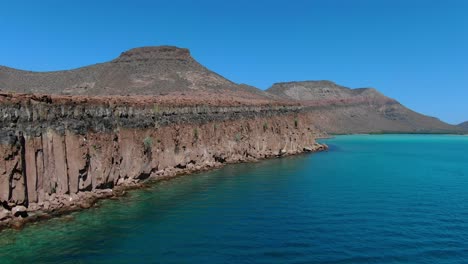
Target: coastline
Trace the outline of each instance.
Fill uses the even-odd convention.
[[[5,209],[1,208],[4,212],[0,211],[0,217],[4,218],[0,222],[0,233],[6,229],[14,229],[19,230],[23,228],[28,224],[42,221],[46,221],[50,219],[67,215],[74,212],[88,209],[96,205],[99,200],[106,199],[115,199],[126,195],[128,191],[147,188],[151,184],[176,178],[176,177],[187,176],[198,173],[212,170],[220,168],[226,165],[244,163],[251,163],[263,160],[320,152],[327,151],[329,147],[325,144],[320,143],[316,143],[310,148],[305,148],[301,151],[293,152],[287,152],[255,158],[242,158],[231,160],[224,162],[215,162],[197,166],[188,166],[184,168],[171,167],[160,171],[154,176],[142,180],[134,179],[129,179],[119,182],[113,189],[98,189],[87,192],[80,192],[75,195],[57,195],[51,200],[56,200],[57,203],[50,202],[46,209],[40,208],[36,203],[31,203],[25,211],[12,212],[5,217]]]

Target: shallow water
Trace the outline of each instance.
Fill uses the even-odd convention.
[[[326,141],[332,148],[329,152],[270,160],[252,164],[230,165],[218,170],[174,179],[170,181],[157,183],[149,189],[131,192],[130,197],[100,202],[100,207],[72,214],[73,220],[62,218],[27,226],[23,231],[8,230],[0,233],[0,263],[468,263],[468,137],[453,136],[378,135],[372,136],[342,136]]]

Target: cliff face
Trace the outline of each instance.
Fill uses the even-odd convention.
[[[336,134],[359,133],[393,132],[414,133],[458,133],[461,131],[458,127],[447,124],[435,118],[422,115],[411,110],[405,107],[395,100],[385,96],[373,88],[350,89],[328,81],[308,81],[304,82],[292,82],[275,84],[266,91],[282,98],[292,100],[299,102],[307,108],[311,119],[322,129],[327,132]]]
[[[314,140],[318,133],[309,117],[296,106],[181,106],[146,103],[118,102],[101,99],[91,102],[79,102],[79,98],[65,97],[18,95],[4,95],[1,100],[0,161],[0,203],[12,211],[6,215],[11,216],[19,205],[25,206],[28,212],[42,210],[47,211],[86,206],[89,199],[102,195],[111,195],[109,190],[119,185],[130,185],[150,177],[155,179],[173,176],[179,173],[195,171],[218,166],[224,163],[245,161],[317,150],[321,148]]]

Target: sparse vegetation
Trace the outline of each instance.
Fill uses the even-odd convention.
[[[153,140],[150,136],[146,137],[143,141],[144,149],[145,153],[147,153],[151,152],[151,149],[153,144]]]
[[[194,128],[193,134],[195,142],[196,141],[199,139],[199,135],[198,128]]]
[[[263,130],[265,133],[267,129],[268,131],[268,123],[266,122],[264,122],[263,126]]]
[[[294,124],[295,128],[298,128],[298,121],[297,116],[294,120]]]
[[[240,133],[236,133],[235,138],[234,138],[236,142],[239,142],[240,141],[242,137]]]
[[[160,112],[160,108],[159,105],[155,104],[153,106],[153,114],[158,114]]]

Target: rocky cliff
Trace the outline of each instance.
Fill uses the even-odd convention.
[[[219,166],[225,163],[239,162],[319,150],[324,147],[315,143],[315,139],[319,134],[309,117],[302,112],[300,106],[266,105],[198,105],[196,101],[186,101],[185,105],[159,101],[155,98],[116,98],[67,96],[0,94],[0,203],[4,205],[0,212],[0,220],[6,225],[16,225],[21,217],[16,217],[30,215],[23,219],[36,219],[46,212],[60,212],[89,206],[95,199],[114,195],[112,189],[132,185],[149,178],[158,179]]]
[[[282,98],[292,100],[302,104],[308,111],[311,119],[314,120],[318,127],[330,133],[338,134],[357,133],[454,133],[460,133],[460,128],[445,123],[435,118],[426,116],[415,112],[407,108],[394,99],[385,96],[373,88],[368,88],[352,89],[338,85],[329,81],[307,81],[303,82],[299,82],[277,83],[266,91]]]

